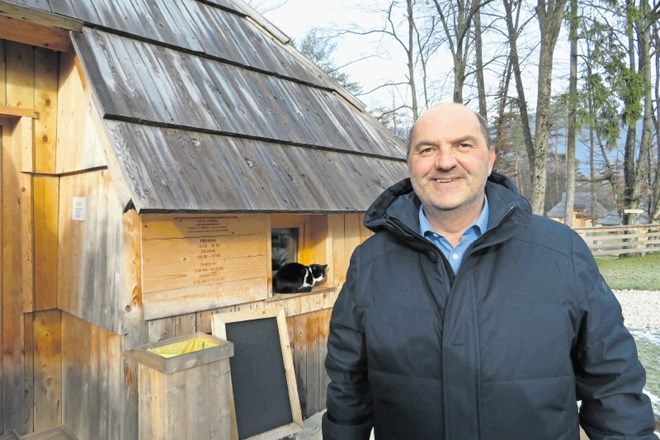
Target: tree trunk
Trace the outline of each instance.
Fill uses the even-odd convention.
[[[635,16],[634,27],[637,32],[637,48],[639,55],[639,65],[638,70],[642,83],[643,107],[643,114],[642,133],[639,145],[639,154],[636,158],[637,145],[636,141],[637,125],[638,120],[633,112],[626,122],[628,126],[625,148],[624,170],[625,190],[625,207],[631,211],[624,214],[624,224],[629,225],[639,224],[639,215],[637,211],[641,207],[642,186],[647,177],[647,160],[650,150],[651,140],[653,103],[651,86],[652,82],[651,74],[650,31],[651,19],[646,0],[640,0],[639,13]],[[631,50],[630,56],[631,70],[634,71],[634,50]],[[629,38],[631,49],[634,49],[634,39],[632,33]],[[627,103],[633,106],[638,103],[634,102]],[[632,6],[632,1],[628,4]]]
[[[570,29],[569,33],[570,47],[570,67],[569,90],[567,103],[568,107],[567,135],[566,154],[567,179],[566,188],[566,200],[564,222],[567,226],[573,226],[576,167],[575,163],[577,111],[577,74],[578,56],[577,45],[578,41],[577,32],[578,21],[577,0],[571,0],[570,7],[569,25]]]
[[[544,207],[546,187],[549,132],[551,123],[550,112],[550,105],[553,59],[554,51],[559,33],[567,0],[539,0],[536,8],[541,38],[539,63],[537,105],[535,131],[534,164],[532,172],[532,209],[534,213],[541,215],[546,211]]]
[[[653,193],[651,206],[652,206],[650,221],[652,223],[660,223],[660,81],[660,30],[657,22],[652,26],[655,45],[655,75],[656,79],[655,88],[655,102],[659,103],[656,107],[656,114],[654,122],[656,137],[656,162],[655,177],[652,183]]]
[[[415,77],[415,71],[414,50],[413,52],[415,37],[415,33],[413,9],[413,0],[407,0],[407,10],[408,32],[407,60],[408,74],[408,81],[411,89],[413,121],[417,119],[419,115],[419,111],[417,97],[417,91]]]
[[[487,109],[485,85],[483,62],[483,47],[481,35],[481,16],[480,11],[478,8],[473,17],[475,36],[475,63],[476,67],[477,83],[479,107],[479,112],[487,121]]]
[[[637,170],[633,183],[632,198],[637,201],[635,208],[639,208],[640,206],[644,182],[648,181],[648,160],[651,148],[651,144],[653,127],[653,106],[651,64],[650,33],[650,20],[648,7],[646,1],[642,0],[640,5],[641,13],[638,22],[638,35],[639,61],[640,65],[639,70],[642,77],[644,96],[644,105],[642,131],[640,142],[640,152],[638,161]],[[627,224],[639,224],[639,214],[634,217],[631,217],[632,222]]]
[[[530,123],[521,70],[517,47],[517,41],[518,29],[517,24],[519,20],[520,8],[520,3],[510,0],[502,0],[506,13],[507,30],[510,49],[509,56],[516,84],[517,100],[521,120],[521,124],[530,171],[530,180],[534,167],[534,158],[535,152],[530,127]],[[514,21],[514,8],[516,13],[516,17]]]

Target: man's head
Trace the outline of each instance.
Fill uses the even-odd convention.
[[[487,126],[484,119],[471,110],[460,104],[449,103],[435,106],[423,113],[415,123],[410,134],[408,157],[408,166],[414,190],[424,205],[426,215],[433,223],[433,218],[439,218],[450,214],[465,217],[469,220],[474,220],[481,211],[486,181],[492,170],[496,154],[490,143]]]

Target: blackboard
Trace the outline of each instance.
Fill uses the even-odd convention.
[[[236,439],[257,439],[280,438],[302,429],[302,420],[285,319],[282,310],[269,311],[226,313],[213,315],[213,334],[234,344],[234,356],[230,358],[230,367]]]

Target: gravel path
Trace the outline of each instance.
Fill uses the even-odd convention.
[[[660,291],[615,290],[614,292],[621,305],[625,323],[628,328],[635,328],[660,329]]]

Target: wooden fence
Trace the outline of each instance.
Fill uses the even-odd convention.
[[[654,224],[652,225],[624,226],[606,227],[579,227],[574,229],[586,242],[595,257],[608,256],[619,256],[627,254],[639,254],[641,255],[649,253],[660,252],[660,224]]]

